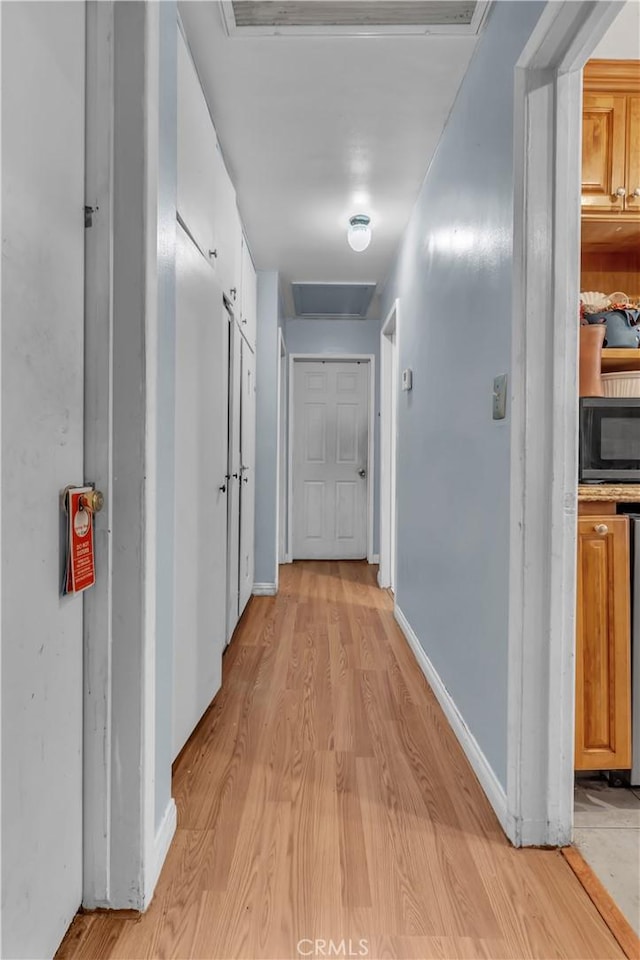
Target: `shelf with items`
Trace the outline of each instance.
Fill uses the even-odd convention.
[[[624,371],[625,370],[640,370],[640,349],[626,348],[604,348],[602,351],[601,369],[603,373]]]

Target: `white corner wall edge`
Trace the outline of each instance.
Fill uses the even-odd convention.
[[[177,810],[174,798],[170,798],[160,825],[156,833],[153,848],[153,860],[149,882],[145,890],[144,911],[148,908],[152,900],[159,877],[175,833],[177,825]]]
[[[508,838],[513,842],[515,837],[515,821],[508,811],[507,795],[478,743],[466,724],[456,705],[435,668],[419,642],[418,638],[401,609],[396,605],[394,609],[394,615],[427,681],[438,701],[502,827]]]
[[[277,587],[275,583],[254,583],[252,592],[254,596],[277,596]]]

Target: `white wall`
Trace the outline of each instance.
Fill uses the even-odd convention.
[[[255,538],[255,556],[254,583],[275,585],[277,581],[277,532],[276,527],[278,495],[276,480],[277,474],[278,411],[277,404],[277,382],[279,359],[279,277],[277,271],[257,271],[256,403],[256,442],[255,461],[256,465]]]
[[[400,299],[399,368],[413,368],[413,391],[401,392],[398,409],[397,532],[397,601],[501,784],[506,788],[510,460],[509,420],[492,421],[492,379],[509,371],[513,252],[513,106],[514,66],[542,10],[544,4],[512,2],[495,3],[423,185],[383,296],[381,315],[386,316],[395,298]]]
[[[622,9],[605,35],[592,54],[592,59],[640,59],[640,0],[629,0]]]

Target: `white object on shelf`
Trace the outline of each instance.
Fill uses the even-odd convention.
[[[640,397],[640,371],[627,370],[602,374],[602,380],[604,396],[609,397]]]

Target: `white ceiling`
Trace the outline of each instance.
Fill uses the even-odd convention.
[[[180,12],[233,182],[246,232],[258,269],[278,269],[285,281],[384,281],[477,40],[475,36],[329,37],[228,37],[218,2],[192,0],[180,3]],[[357,254],[346,243],[347,218],[356,213],[368,213],[372,219],[373,239],[367,252]]]

